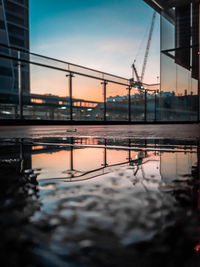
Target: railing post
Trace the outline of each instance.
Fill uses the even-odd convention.
[[[107,161],[107,142],[105,138],[104,141],[104,163],[100,165],[106,168],[108,166]]]
[[[156,89],[155,92],[155,112],[154,110],[155,114],[154,120],[156,121],[157,119],[157,98]]]
[[[106,91],[107,81],[104,80],[101,84],[103,84],[103,88],[104,102],[104,121],[106,121]]]
[[[131,160],[132,162],[131,155],[131,148],[130,150],[131,145],[131,141],[132,140],[128,139],[129,143],[128,157],[129,164],[131,167]]]
[[[73,119],[73,108],[72,93],[72,79],[74,76],[71,71],[68,76],[67,74],[66,77],[69,77],[69,96],[70,110],[70,121],[74,120]]]
[[[22,121],[23,117],[23,93],[22,89],[21,74],[21,67],[22,67],[20,59],[20,51],[18,51],[18,65],[17,63],[18,69],[18,86],[19,102],[19,119],[21,119]]]
[[[130,86],[126,89],[128,89],[128,120],[130,123],[131,119],[131,91],[132,87]]]
[[[145,123],[147,119],[147,91],[145,88],[145,105],[144,118]]]
[[[73,143],[73,137],[71,137],[70,140],[71,145],[70,148],[70,153],[71,151],[70,156],[70,170],[73,171],[74,170],[73,157],[73,145],[74,141]]]

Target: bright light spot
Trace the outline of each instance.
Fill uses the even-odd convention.
[[[5,114],[11,114],[11,112],[7,111],[3,111],[0,113]]]
[[[200,244],[197,244],[194,248],[194,249],[196,252],[200,252]]]

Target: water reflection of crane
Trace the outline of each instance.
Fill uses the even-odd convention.
[[[110,149],[112,148],[108,147],[107,146],[107,141],[105,138],[104,143],[104,150],[103,163],[102,163],[100,168],[90,169],[92,170],[86,171],[82,171],[76,170],[74,169],[73,158],[73,152],[74,146],[71,146],[70,167],[71,168],[68,170],[64,172],[68,174],[68,177],[63,178],[68,180],[66,181],[75,181],[91,179],[96,177],[110,173],[110,168],[115,167],[125,166],[129,165],[129,166],[133,167],[134,175],[135,177],[140,167],[143,175],[143,180],[146,180],[143,168],[143,165],[148,162],[155,161],[150,158],[148,161],[148,159],[149,155],[146,150],[147,144],[146,139],[144,145],[144,150],[136,150],[132,149],[131,141],[129,138],[129,149],[127,149],[128,156],[125,161],[118,163],[109,164],[107,156],[109,148]],[[131,152],[134,152],[133,151],[137,152],[134,159],[132,157]]]
[[[136,159],[132,159],[131,154],[132,149],[131,151],[130,149],[126,152],[128,152],[128,156],[127,161],[124,161],[119,163],[109,164],[107,158],[108,149],[107,146],[107,142],[105,138],[104,143],[104,155],[103,162],[101,165],[102,167],[94,169],[89,170],[91,171],[82,172],[74,169],[73,158],[73,148],[74,150],[73,144],[70,148],[71,153],[70,160],[70,169],[64,172],[66,173],[70,176],[65,178],[66,179],[70,179],[67,181],[75,181],[91,179],[99,176],[100,175],[110,173],[110,171],[108,168],[123,166],[129,164],[127,165],[134,166],[140,166],[138,165],[142,164],[142,158],[148,155],[143,151],[139,151]],[[131,143],[131,142],[129,139],[129,147]],[[72,145],[73,143],[73,138],[72,140]],[[102,171],[102,173],[99,172]]]
[[[137,156],[138,157],[135,161],[136,169],[134,173],[134,175],[135,177],[138,171],[140,166],[142,166],[143,160],[143,159],[145,155],[144,151],[140,151]]]
[[[150,29],[147,42],[145,53],[142,69],[141,76],[139,76],[138,72],[135,65],[136,59],[134,61],[132,65],[132,81],[135,85],[135,86],[139,88],[139,89],[142,88],[144,76],[146,69],[147,62],[149,54],[150,47],[152,38],[152,36],[154,28],[156,15],[156,11],[154,11],[153,15]]]

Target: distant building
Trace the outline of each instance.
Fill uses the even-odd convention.
[[[121,102],[128,99],[128,95],[122,96],[117,95],[115,96],[109,96],[107,99],[108,102]]]
[[[174,97],[175,95],[176,94],[172,91],[167,92],[163,91],[161,91],[159,95],[159,96],[166,97],[171,97],[169,96]]]
[[[0,0],[0,43],[9,46],[29,51],[29,0]],[[21,79],[21,86],[24,92],[28,94],[30,90],[29,81],[29,67],[27,64],[22,66],[20,75],[18,66],[17,61],[13,61],[8,59],[1,58],[0,63],[0,92],[11,93],[18,93],[19,83],[19,76]],[[29,56],[24,54],[20,54],[16,51],[2,46],[0,46],[0,53],[1,53],[18,58],[18,57],[22,57],[28,59]]]

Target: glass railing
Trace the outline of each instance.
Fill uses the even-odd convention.
[[[136,90],[134,87],[133,90],[131,92],[131,120],[134,121],[145,121],[145,113],[146,115],[145,109],[146,105],[145,104],[145,95],[144,91],[140,90]]]
[[[117,121],[119,120],[128,121],[128,117],[129,97],[129,92],[127,86],[120,85],[112,82],[111,84],[110,81],[107,85],[106,90],[106,120]]]
[[[102,121],[115,122],[147,121],[150,117],[150,121],[155,120],[155,108],[151,108],[151,117],[147,116],[147,109],[153,105],[148,100],[148,95],[143,89],[138,93],[128,79],[107,73],[51,58],[32,53],[12,47],[8,47],[0,44],[0,119],[40,120],[73,121]]]

